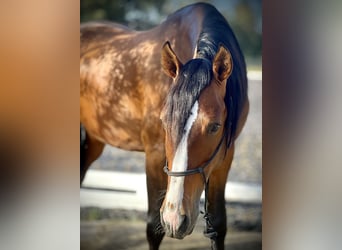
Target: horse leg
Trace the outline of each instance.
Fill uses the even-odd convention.
[[[160,244],[165,234],[162,227],[160,220],[160,209],[165,193],[167,186],[167,177],[163,170],[163,164],[165,164],[165,153],[159,151],[153,150],[155,151],[146,152],[146,176],[148,195],[148,212],[147,227],[146,232],[150,250],[154,250],[159,249]]]
[[[232,162],[234,151],[234,145],[232,144],[226,155],[222,165],[217,167],[211,174],[209,182],[208,205],[208,211],[210,216],[210,220],[212,225],[215,232],[217,232],[217,236],[212,244],[212,249],[217,249],[219,250],[224,249],[224,242],[227,230],[226,206],[225,205],[225,187],[229,170]],[[216,245],[216,248],[213,246]]]
[[[81,185],[83,181],[86,173],[89,167],[101,154],[103,150],[105,144],[95,139],[88,134],[83,126],[81,126],[81,133],[80,154],[80,183]]]

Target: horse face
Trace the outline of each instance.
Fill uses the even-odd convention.
[[[171,103],[174,102],[187,102],[187,99],[182,99],[182,91],[176,88],[182,88],[182,84],[192,84],[191,82],[201,68],[205,66],[206,61],[191,61],[184,65],[184,69],[182,72],[182,65],[168,44],[163,60],[170,60],[164,64],[164,69],[168,75],[174,78],[173,94],[170,95],[161,113],[161,119],[163,123],[165,131],[165,148],[169,171],[180,172],[197,168],[209,160],[216,150],[220,143],[221,139],[224,134],[224,126],[227,115],[227,112],[224,100],[226,88],[226,80],[230,74],[231,68],[223,68],[216,60],[227,59],[220,54],[221,48],[210,67],[209,77],[200,79],[208,79],[191,102],[191,106],[185,107],[183,111],[189,109],[183,116],[180,103]],[[204,189],[204,182],[202,174],[195,174],[186,176],[172,176],[168,178],[168,182],[167,191],[160,212],[161,222],[168,236],[181,239],[192,232],[196,222],[199,212],[199,207],[200,197]],[[223,146],[205,169],[205,175],[207,180],[213,170],[223,158],[224,151]],[[183,78],[177,74],[191,75],[193,78]],[[191,71],[192,65],[187,64],[195,64],[196,72]],[[224,55],[230,56],[229,52]]]
[[[172,171],[184,171],[196,168],[208,161],[219,145],[224,132],[224,122],[227,114],[223,99],[220,93],[216,89],[219,87],[214,85],[204,90],[198,101],[196,101],[192,109],[192,114],[188,119],[186,123],[188,126],[185,131],[183,137],[178,145],[174,144],[170,134],[166,132],[165,148],[169,167]],[[182,177],[169,177],[167,192],[161,210],[161,220],[168,236],[182,238],[186,235],[191,233],[195,225],[199,212],[199,207],[200,197],[204,187],[204,181],[201,173]],[[210,174],[219,161],[222,160],[222,156],[223,150],[221,150],[205,169],[205,175],[208,179]]]

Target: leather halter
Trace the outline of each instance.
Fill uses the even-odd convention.
[[[224,133],[220,141],[215,150],[209,159],[201,165],[199,167],[192,169],[184,171],[170,171],[168,168],[168,164],[167,159],[165,165],[163,169],[165,173],[169,176],[177,177],[181,177],[196,174],[201,174],[203,177],[204,183],[207,183],[205,175],[204,170],[210,163],[213,160],[220,149],[223,142],[229,130],[230,133],[227,146],[229,149],[231,142],[232,138],[231,131],[232,124],[231,120],[233,108],[232,98],[230,95],[230,107],[228,120],[229,124],[228,123],[228,128],[226,128]]]
[[[207,183],[205,175],[204,170],[211,162],[219,151],[224,140],[225,136],[224,134],[221,139],[215,150],[209,159],[198,167],[196,168],[184,171],[171,171],[168,169],[168,165],[167,160],[163,170],[169,176],[178,177],[189,176],[187,175],[201,174],[203,177],[204,183]]]
[[[204,214],[203,216],[206,222],[206,227],[204,231],[204,236],[205,236],[211,239],[212,247],[212,249],[217,249],[216,244],[216,238],[218,234],[217,233],[214,229],[210,220],[210,218],[208,210],[208,199],[209,179],[207,182],[204,170],[211,162],[215,157],[221,148],[221,147],[226,136],[228,130],[226,130],[215,150],[209,159],[197,168],[184,171],[171,171],[168,169],[167,160],[163,170],[169,176],[178,177],[182,177],[197,174],[201,174],[205,186],[204,190],[205,192],[204,207],[205,211],[200,213]],[[229,137],[229,143],[228,148],[230,145],[231,139]]]

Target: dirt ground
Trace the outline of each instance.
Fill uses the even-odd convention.
[[[107,250],[117,250],[124,249],[141,250],[148,249],[148,246],[145,234],[145,230],[146,224],[141,221],[132,221],[122,220],[106,221],[101,221],[81,222],[81,250],[92,250],[96,249]],[[180,249],[199,250],[210,249],[210,240],[204,237],[202,233],[204,227],[196,226],[194,232],[189,236],[182,240],[172,239],[165,236],[160,248],[162,250]],[[250,232],[246,231],[240,232],[234,231],[227,233],[225,248],[231,250],[238,250],[242,249],[247,250],[261,250],[261,232]]]
[[[146,213],[132,210],[102,209],[101,208],[81,208],[81,249],[84,250],[120,250],[129,249],[138,250],[148,249],[148,246],[145,233],[146,221]],[[225,248],[231,250],[236,250],[240,249],[249,250],[258,250],[262,248],[261,229],[261,204],[227,204],[228,230],[225,242]],[[165,237],[160,248],[161,250],[178,249],[190,249],[195,250],[210,249],[210,240],[202,235],[203,230],[205,225],[204,221],[200,215],[193,233],[181,240]]]

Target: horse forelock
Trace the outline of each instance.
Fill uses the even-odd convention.
[[[184,133],[186,122],[191,114],[191,109],[198,98],[202,90],[209,85],[213,77],[212,66],[208,60],[202,59],[192,59],[182,67],[176,80],[176,83],[172,87],[166,99],[165,114],[165,121],[168,125],[167,128],[172,138],[174,145],[178,145]]]

